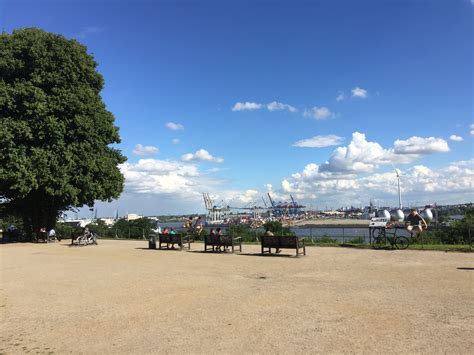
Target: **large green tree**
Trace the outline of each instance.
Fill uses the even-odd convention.
[[[95,200],[110,200],[119,196],[123,189],[124,178],[117,166],[127,159],[111,145],[120,142],[118,129],[114,124],[114,116],[106,108],[100,94],[104,84],[103,78],[97,71],[97,64],[84,46],[75,40],[68,40],[62,36],[38,29],[31,28],[15,30],[12,34],[0,33],[0,211],[21,217],[28,232],[32,232],[41,226],[53,227],[60,213],[70,208],[93,204]]]

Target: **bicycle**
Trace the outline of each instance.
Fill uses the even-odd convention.
[[[387,231],[388,228],[384,227],[378,228],[373,231],[373,236],[372,247],[375,249],[381,249],[385,247],[389,244],[392,249],[400,249],[402,250],[407,249],[410,243],[409,239],[407,237],[398,235],[397,234],[398,229],[404,229],[401,227],[396,226],[393,233]]]

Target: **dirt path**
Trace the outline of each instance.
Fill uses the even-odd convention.
[[[276,352],[285,353],[309,352],[420,353],[474,353],[474,270],[459,268],[474,268],[473,254],[420,251],[382,251],[335,248],[308,248],[306,257],[259,257],[257,246],[244,246],[244,253],[240,255],[205,254],[201,252],[202,244],[195,244],[192,252],[148,250],[146,242],[126,241],[100,241],[99,246],[77,247],[71,248],[64,244],[21,244],[0,246],[0,353],[210,353]]]

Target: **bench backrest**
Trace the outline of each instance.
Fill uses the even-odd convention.
[[[209,245],[231,246],[233,241],[233,236],[229,235],[205,235],[204,238],[205,243]]]
[[[160,243],[177,243],[181,242],[182,236],[179,234],[159,234],[159,239]]]
[[[279,236],[277,235],[273,236],[269,236],[263,235],[262,237],[261,235],[261,240],[262,246],[266,247],[291,248],[296,248],[300,244],[297,236]]]

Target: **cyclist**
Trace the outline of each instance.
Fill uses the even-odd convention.
[[[419,215],[416,208],[413,208],[408,216],[406,217],[405,221],[405,225],[407,230],[413,238],[413,233],[416,233],[417,235],[427,228],[427,224],[425,220]]]

